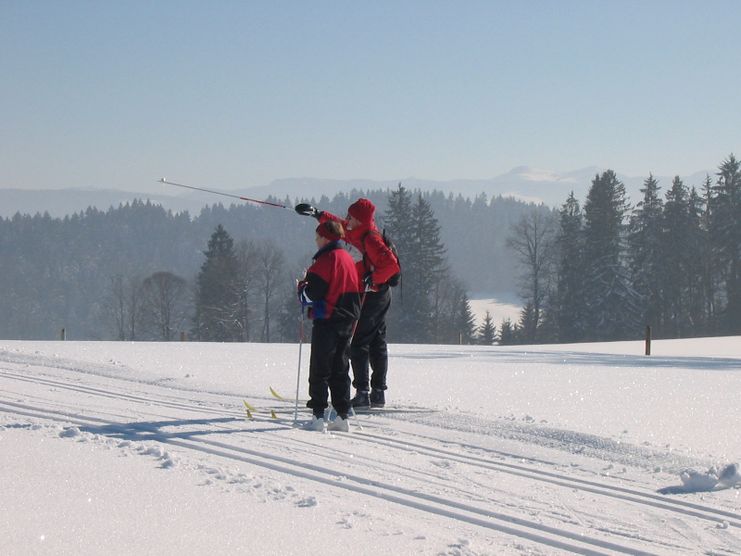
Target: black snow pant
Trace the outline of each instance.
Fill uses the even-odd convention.
[[[346,418],[350,405],[349,346],[352,330],[352,321],[314,320],[312,328],[310,366],[309,373],[309,400],[306,406],[312,409],[315,415],[321,415],[328,406],[328,389],[331,394],[332,405],[340,416]]]
[[[386,379],[388,363],[388,355],[386,339],[386,324],[385,319],[391,303],[391,292],[387,285],[377,292],[366,292],[362,307],[360,316],[350,349],[353,374],[353,386],[358,390],[369,390],[369,386],[374,389],[383,390],[387,389]],[[368,377],[371,369],[373,375]]]

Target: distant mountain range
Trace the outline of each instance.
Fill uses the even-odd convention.
[[[280,199],[319,199],[323,196],[332,197],[337,193],[361,190],[394,189],[400,181],[409,190],[431,191],[436,190],[473,199],[483,193],[489,198],[498,196],[513,197],[526,201],[560,207],[572,190],[577,199],[583,204],[592,181],[603,169],[593,167],[562,173],[522,166],[491,179],[438,181],[413,178],[384,181],[360,179],[343,180],[312,178],[289,178],[275,180],[268,185],[238,190],[228,190],[229,193],[259,199],[270,196]],[[237,201],[202,192],[180,190],[174,187],[169,192],[163,185],[153,185],[151,193],[89,188],[45,190],[0,189],[0,216],[8,217],[17,213],[32,214],[48,212],[51,216],[59,217],[82,211],[91,206],[103,210],[137,199],[148,199],[176,212],[187,210],[197,215],[203,206],[220,203],[227,205]],[[641,197],[640,190],[647,176],[633,177],[618,174],[632,203],[637,203]],[[687,185],[701,187],[707,174],[714,176],[714,171],[700,171],[681,178]],[[673,177],[656,175],[663,192],[670,187]],[[192,183],[188,185],[213,189],[221,189],[213,184]]]

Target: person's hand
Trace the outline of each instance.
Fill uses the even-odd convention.
[[[322,213],[315,208],[311,205],[307,203],[301,203],[295,206],[295,210],[298,214],[306,216],[310,216],[319,219]]]
[[[363,277],[362,282],[365,287],[366,290],[370,290],[373,286],[373,281],[372,274],[371,272],[367,272]]]
[[[305,293],[305,290],[308,284],[307,280],[303,280],[297,283],[297,293],[299,301],[304,305],[308,302],[308,298]]]

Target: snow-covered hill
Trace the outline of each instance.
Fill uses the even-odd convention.
[[[732,464],[741,458],[741,337],[654,342],[652,357],[644,356],[641,342],[507,348],[391,345],[389,408],[352,417],[352,433],[315,433],[294,428],[294,397],[298,367],[299,345],[171,343],[0,342],[0,554],[315,554],[320,555],[381,554],[741,554],[741,476]],[[303,345],[299,397],[305,397],[309,346]],[[268,393],[271,386],[290,400],[281,402]],[[244,400],[255,408],[252,420],[246,418]],[[299,421],[309,415],[300,407]]]

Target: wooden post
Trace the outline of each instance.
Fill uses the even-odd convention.
[[[181,331],[180,334],[180,340],[181,342],[185,342],[186,340],[186,333],[185,331]]]
[[[645,355],[650,357],[651,353],[651,329],[650,325],[646,325],[645,338]]]
[[[62,328],[60,332],[60,339],[61,341],[65,341],[66,339],[66,329],[64,328]]]

